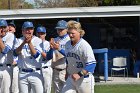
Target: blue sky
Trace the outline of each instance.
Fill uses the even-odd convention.
[[[34,4],[34,0],[24,0],[29,3]]]

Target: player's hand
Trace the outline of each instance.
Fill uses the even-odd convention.
[[[32,35],[28,34],[27,35],[26,33],[24,42],[27,43],[31,43],[32,37]]]
[[[73,74],[72,77],[73,80],[76,81],[80,79],[80,76],[77,74]]]
[[[53,48],[54,38],[51,38],[50,41],[50,48]]]
[[[59,41],[55,42],[54,39],[51,39],[50,44],[51,48],[56,49],[54,50],[59,50],[60,46]]]
[[[12,64],[13,66],[17,65],[17,62],[15,61],[14,60]]]

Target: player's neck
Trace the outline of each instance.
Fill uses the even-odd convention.
[[[79,42],[80,38],[79,39],[72,41],[71,42],[72,47],[73,46],[77,44]]]

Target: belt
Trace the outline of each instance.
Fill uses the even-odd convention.
[[[88,78],[89,76],[90,75],[86,75],[85,77],[84,75],[84,78]]]
[[[11,64],[0,64],[0,67],[7,66],[11,66]]]
[[[64,69],[52,68],[58,71],[59,71],[66,70]]]
[[[48,66],[44,66],[41,68],[48,68]]]
[[[36,70],[41,70],[40,68],[36,68],[35,70],[33,69],[29,68],[31,69],[20,69],[24,72],[34,72]]]

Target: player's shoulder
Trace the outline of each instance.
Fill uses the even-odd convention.
[[[90,44],[84,39],[82,37],[79,43],[82,48],[87,48],[91,47]]]
[[[37,43],[39,42],[43,42],[42,41],[39,37],[35,36],[33,36],[32,40]]]
[[[80,42],[82,42],[79,44],[85,44],[89,45],[89,43],[84,39],[82,37]]]
[[[43,42],[46,44],[50,44],[50,42],[46,40]]]
[[[67,41],[71,40],[70,39],[69,35],[67,35],[66,38]]]
[[[16,36],[12,33],[8,32],[6,33],[6,37],[14,37]]]
[[[68,40],[66,43],[66,45],[70,45],[71,44],[71,40]]]

